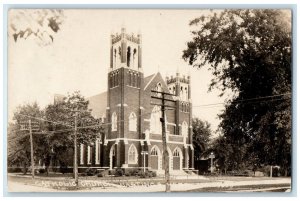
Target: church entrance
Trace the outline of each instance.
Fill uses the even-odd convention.
[[[161,170],[162,168],[162,155],[158,147],[156,145],[151,149],[150,156],[150,165],[151,169],[156,170]]]
[[[176,147],[173,152],[173,169],[176,170],[182,170],[183,156],[182,152],[180,148]]]

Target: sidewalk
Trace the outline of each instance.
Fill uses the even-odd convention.
[[[82,189],[75,191],[69,191],[59,190],[48,187],[40,186],[36,186],[28,184],[21,183],[13,181],[8,181],[8,190],[11,192],[165,192],[165,185],[161,184],[151,185],[142,185],[126,187],[126,186],[115,185],[103,188],[104,187],[94,187]],[[253,185],[284,184],[291,185],[291,178],[270,178],[264,177],[266,178],[257,179],[256,177],[253,181],[250,177],[246,180],[240,180],[236,181],[232,180],[222,180],[220,177],[220,180],[206,180],[206,182],[192,183],[184,183],[171,184],[171,192],[182,192],[195,189],[213,187],[219,187],[219,188],[223,187],[244,186]]]
[[[243,186],[252,185],[273,184],[291,184],[291,179],[289,178],[283,178],[281,179],[269,179],[250,181],[220,181],[200,183],[178,184],[172,184],[171,187],[171,191],[174,192],[182,192],[186,191],[200,188],[215,187],[224,187]],[[81,192],[164,192],[165,190],[165,185],[159,185],[145,186],[141,186],[123,187],[115,189],[102,189],[96,188],[92,189],[88,189],[80,191]]]

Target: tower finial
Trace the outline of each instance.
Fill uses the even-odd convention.
[[[180,72],[179,74],[179,67],[177,65],[176,76],[179,76]]]
[[[122,33],[126,32],[125,22],[123,20],[121,27],[121,29]]]

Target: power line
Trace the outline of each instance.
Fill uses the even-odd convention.
[[[52,123],[57,124],[59,124],[70,127],[74,127],[68,124],[66,124],[63,122],[57,122],[49,120],[43,118],[39,118],[23,114],[19,114],[19,115],[28,117],[34,119],[38,120]]]
[[[282,94],[270,96],[266,96],[262,97],[252,98],[240,100],[232,101],[229,103],[239,103],[249,101],[256,100],[260,100],[276,97],[280,97],[288,95],[291,95],[291,93],[285,93],[287,94]],[[216,103],[208,104],[198,105],[194,105],[191,107],[203,107],[208,106],[223,105],[228,103],[225,102],[220,102]],[[271,100],[263,100],[266,101],[273,101]],[[272,99],[275,100],[281,100],[279,99]],[[290,98],[289,96],[288,98]]]
[[[276,95],[268,96],[253,98],[246,99],[234,101],[230,102],[233,103],[241,103],[248,104],[255,103],[260,102],[258,103],[265,102],[282,100],[284,99],[280,99],[287,95],[291,95],[291,93],[287,93],[283,94],[280,94]],[[225,102],[220,102],[216,103],[199,105],[195,105],[191,106],[194,108],[200,107],[204,107],[201,109],[208,109],[216,107],[221,107],[227,103]],[[63,122],[56,121],[52,121],[47,119],[34,117],[29,115],[21,114],[20,115],[28,117],[34,119],[42,121],[50,122],[51,123],[58,124],[66,126],[73,128],[74,126],[67,124]],[[108,126],[112,124],[113,123],[102,123],[100,124],[92,125],[88,126],[84,126],[78,127],[78,129],[93,128],[103,126]],[[151,114],[157,113],[161,113],[160,109],[156,111],[153,111],[139,115],[136,115],[136,117],[131,117],[127,119],[131,120],[134,119],[137,117],[142,117]],[[127,120],[119,120],[115,123],[119,123],[124,122]],[[277,97],[277,99],[265,100],[264,99],[272,98],[276,97]],[[67,130],[62,130],[62,132],[65,131],[69,131]],[[52,131],[55,132],[61,132],[59,131]],[[291,97],[286,97],[289,98]]]

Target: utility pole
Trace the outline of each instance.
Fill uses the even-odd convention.
[[[273,171],[271,170],[273,170],[273,166],[271,164],[270,169],[270,178],[272,178]]]
[[[76,187],[78,187],[78,171],[77,156],[77,110],[75,113],[75,118],[74,133],[74,175]]]
[[[209,156],[209,157],[211,160],[211,173],[213,173],[213,160],[215,157],[214,153],[212,151],[210,155]]]
[[[169,165],[168,156],[169,154],[167,150],[166,130],[165,125],[165,113],[166,107],[175,108],[174,106],[166,105],[166,101],[175,102],[177,102],[171,99],[167,99],[165,96],[167,95],[172,97],[174,94],[167,93],[153,90],[150,92],[154,92],[158,95],[159,94],[161,94],[161,96],[151,96],[151,98],[157,99],[161,100],[161,104],[152,104],[155,105],[161,106],[161,109],[162,115],[160,119],[160,120],[162,124],[162,132],[163,150],[164,155],[163,153],[164,158],[163,158],[165,166],[165,178],[166,192],[170,192],[171,191],[170,186],[170,180]],[[170,155],[169,158],[171,157]]]
[[[34,179],[35,175],[34,160],[34,156],[33,139],[33,131],[35,131],[39,130],[39,123],[34,121],[33,123],[31,120],[32,119],[29,119],[27,124],[27,121],[21,122],[21,126],[20,130],[23,131],[29,131],[30,139],[30,147],[31,163],[31,169],[32,179]],[[35,125],[32,125],[33,124]]]
[[[31,158],[31,168],[32,174],[32,178],[33,180],[35,175],[34,164],[34,160],[33,145],[33,140],[32,131],[31,122],[30,118],[28,122],[29,124],[29,128],[30,138],[30,142]]]

